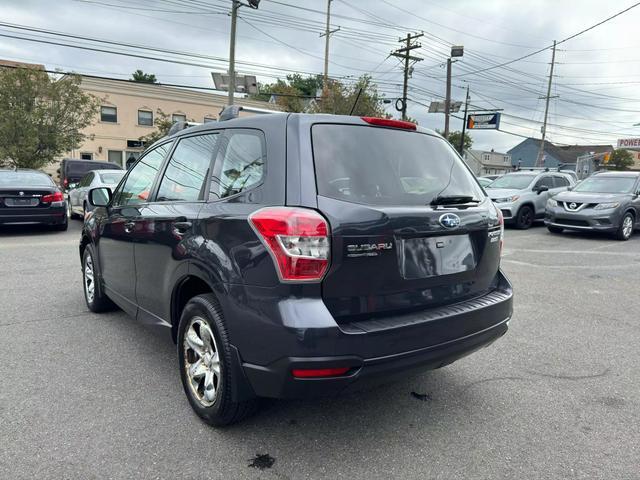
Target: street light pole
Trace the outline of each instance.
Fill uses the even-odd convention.
[[[446,84],[445,112],[444,138],[448,140],[449,130],[450,105],[451,103],[451,73],[452,59],[448,57],[447,61]]]
[[[466,128],[467,123],[468,107],[469,102],[470,98],[469,93],[469,86],[467,83],[467,88],[465,106],[462,131],[459,147],[460,156],[464,156],[464,148]]]
[[[229,66],[228,102],[229,107],[234,104],[235,80],[235,51],[236,33],[237,15],[237,11],[241,4],[238,0],[232,0],[231,24],[230,39]]]

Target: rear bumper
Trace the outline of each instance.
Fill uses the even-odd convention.
[[[66,205],[59,207],[40,208],[36,207],[28,208],[7,208],[9,207],[0,208],[0,224],[21,223],[63,224],[66,220]]]
[[[278,343],[291,353],[281,356],[277,360],[264,364],[253,363],[246,358],[253,353],[245,347],[239,349],[243,373],[254,393],[259,396],[277,398],[300,398],[332,395],[387,381],[393,377],[402,376],[419,371],[439,368],[488,345],[506,333],[512,313],[513,293],[507,278],[499,272],[499,284],[496,290],[482,297],[440,308],[430,309],[416,314],[339,326],[334,322],[332,327],[296,329],[297,342],[283,336]],[[350,370],[343,377],[303,379],[293,377],[292,369],[317,369],[346,367]],[[285,310],[299,316],[304,313],[301,309]],[[313,317],[316,312],[308,309],[308,316]],[[289,320],[299,324],[299,318]]]

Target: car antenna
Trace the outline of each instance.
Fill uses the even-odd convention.
[[[356,107],[362,92],[363,88],[361,87],[360,87],[357,95],[350,111],[349,115],[353,115],[354,111]]]

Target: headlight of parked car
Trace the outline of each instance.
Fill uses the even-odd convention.
[[[499,198],[494,200],[495,203],[508,203],[517,201],[519,199],[519,195],[515,195],[510,197]]]
[[[613,202],[609,203],[601,203],[595,206],[595,209],[598,210],[611,209],[616,208],[620,205],[619,204],[618,202]]]
[[[549,198],[551,199],[548,199],[546,204],[546,208],[553,208],[558,206],[558,204],[556,200]]]

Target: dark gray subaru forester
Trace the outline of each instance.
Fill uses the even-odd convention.
[[[147,150],[114,190],[93,189],[89,199],[96,208],[85,223],[80,246],[86,302],[94,313],[116,305],[140,321],[168,327],[178,348],[180,374],[187,397],[197,414],[210,424],[223,425],[238,421],[253,410],[258,397],[288,398],[330,395],[401,374],[442,367],[496,340],[505,333],[512,313],[512,288],[500,269],[503,231],[501,215],[452,147],[441,136],[410,123],[379,118],[293,114],[269,114],[195,126],[163,139]]]

